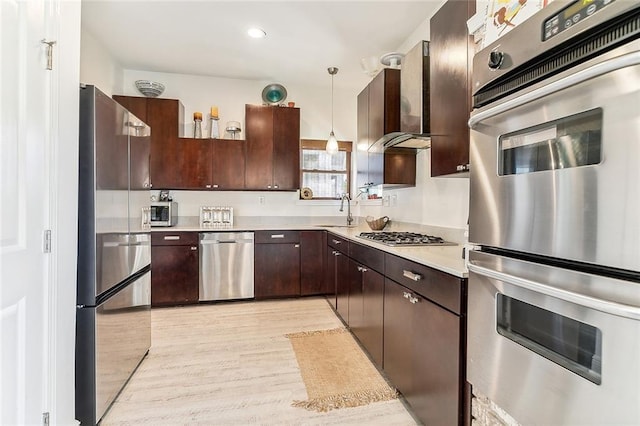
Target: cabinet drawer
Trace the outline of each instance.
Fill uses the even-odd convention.
[[[299,231],[255,231],[255,243],[259,244],[272,243],[300,243],[300,235]]]
[[[198,236],[200,235],[196,232],[151,232],[151,241],[153,246],[168,245],[198,245],[199,243]]]
[[[445,273],[390,254],[385,254],[385,275],[389,278],[416,292],[420,295],[450,310],[457,314],[462,314],[463,310],[463,280]]]
[[[331,233],[327,233],[327,244],[331,247],[339,251],[344,254],[348,255],[349,251],[349,241],[344,238]]]
[[[384,274],[384,252],[371,247],[352,242],[349,245],[349,256],[353,259],[361,264],[379,272]]]

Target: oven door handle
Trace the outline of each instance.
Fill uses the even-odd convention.
[[[640,309],[634,306],[625,305],[614,302],[603,300],[561,289],[551,286],[498,271],[469,263],[468,267],[469,271],[486,277],[505,282],[509,284],[553,297],[606,313],[635,320],[640,320]]]
[[[594,65],[590,67],[556,81],[481,112],[471,117],[468,122],[469,129],[473,129],[480,123],[485,120],[495,116],[570,87],[611,72],[628,67],[640,64],[640,52],[633,52]]]

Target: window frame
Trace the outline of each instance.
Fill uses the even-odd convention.
[[[334,170],[323,170],[303,169],[303,150],[315,150],[324,151],[326,146],[327,140],[307,139],[301,139],[299,156],[300,160],[300,182],[302,185],[304,173],[315,173],[338,174],[346,173],[347,181],[347,193],[351,194],[351,182],[352,178],[351,173],[351,165],[352,141],[338,141],[339,151],[343,151],[346,152],[346,171]],[[337,198],[327,197],[319,197],[313,196],[311,200],[334,200]]]

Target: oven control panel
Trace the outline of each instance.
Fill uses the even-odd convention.
[[[542,35],[542,40],[545,41],[572,27],[574,25],[588,17],[596,13],[616,0],[577,0],[556,14],[544,21]]]

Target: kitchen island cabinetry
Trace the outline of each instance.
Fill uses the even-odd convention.
[[[246,158],[245,181],[246,189],[253,190],[297,190],[300,186],[300,109],[287,107],[252,105],[246,105],[245,109],[246,133]]]
[[[255,231],[255,299],[263,299],[300,296],[300,233],[296,231]]]
[[[171,189],[179,187],[180,168],[178,159],[180,154],[180,147],[177,140],[182,134],[183,125],[180,121],[184,113],[184,107],[179,100],[155,98],[149,98],[113,95],[114,99],[151,127],[150,177],[152,187],[158,189]]]
[[[474,52],[473,36],[469,35],[466,23],[469,18],[475,14],[476,2],[471,0],[448,0],[430,20],[430,92],[431,158],[431,176],[441,176],[468,171],[469,157],[469,129],[467,123],[471,110],[471,81],[472,59]],[[452,51],[459,53],[462,57],[451,60]]]
[[[152,269],[151,298],[152,306],[180,305],[197,303],[199,298],[199,265],[198,232],[155,232],[151,234],[152,239],[151,258]]]
[[[404,396],[418,418],[425,424],[463,424],[465,408],[463,395],[465,372],[465,321],[464,310],[466,281],[386,253],[385,258],[384,321],[384,371],[393,383]]]

